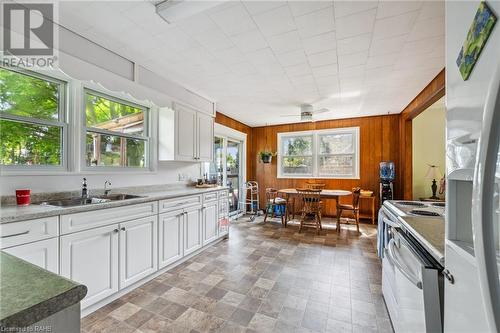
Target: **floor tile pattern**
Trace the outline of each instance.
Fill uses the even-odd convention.
[[[287,332],[393,332],[381,292],[381,265],[375,254],[376,236],[376,227],[366,224],[360,225],[361,235],[357,234],[354,226],[343,226],[341,233],[337,235],[333,221],[325,220],[322,232],[317,236],[315,229],[307,229],[299,234],[297,224],[292,221],[287,228],[283,228],[278,219],[270,220],[264,224],[261,217],[251,224],[246,216],[232,224],[229,240],[223,241],[82,319],[82,333],[114,332],[118,333],[187,332]]]

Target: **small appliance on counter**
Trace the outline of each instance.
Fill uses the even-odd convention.
[[[380,186],[380,205],[382,205],[385,200],[393,200],[393,190],[394,192],[393,184],[395,177],[394,162],[390,161],[382,161],[379,168]]]

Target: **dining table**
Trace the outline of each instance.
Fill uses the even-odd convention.
[[[321,199],[328,200],[335,200],[336,204],[337,211],[338,213],[338,208],[340,197],[352,195],[352,192],[347,190],[327,189],[322,189],[320,193]],[[284,189],[278,189],[278,193],[283,195],[286,201],[286,206],[288,210],[291,197],[292,198],[298,196],[297,189],[293,188],[288,188]],[[340,214],[337,214],[336,219],[337,217],[337,223],[336,227],[339,232],[340,230]],[[288,220],[288,212],[285,215],[285,226]]]

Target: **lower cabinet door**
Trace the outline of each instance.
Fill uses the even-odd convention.
[[[184,215],[184,255],[187,255],[197,250],[202,247],[202,224],[201,207],[193,207],[188,209],[187,209]]]
[[[57,237],[17,246],[5,249],[3,251],[13,255],[26,261],[59,275],[59,242]]]
[[[158,218],[157,215],[126,222],[120,224],[120,289],[124,288],[157,271],[158,268],[157,255],[158,248],[157,243]]]
[[[183,237],[184,233],[183,226],[183,211],[175,211],[169,213],[161,214],[159,217],[159,268],[165,267],[183,257]]]
[[[85,285],[88,289],[86,297],[82,300],[81,305],[83,309],[113,294],[118,291],[118,249],[119,230],[117,224],[61,236],[60,241],[61,275]]]
[[[206,244],[216,239],[218,235],[218,215],[217,202],[211,202],[206,204],[203,208],[203,244]]]

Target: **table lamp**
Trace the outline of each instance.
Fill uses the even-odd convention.
[[[432,184],[431,187],[432,191],[432,195],[429,199],[435,199],[435,200],[439,199],[436,195],[437,187],[436,183],[436,179],[441,179],[442,175],[437,165],[429,165],[429,167],[425,176],[425,180],[426,179],[432,180]]]

